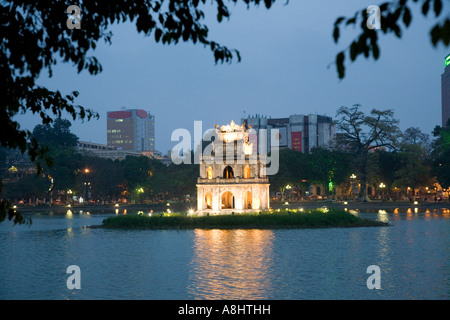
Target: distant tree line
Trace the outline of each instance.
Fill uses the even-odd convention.
[[[2,185],[0,197],[11,200],[22,199],[33,202],[37,199],[60,199],[63,203],[75,197],[97,202],[109,202],[124,199],[133,202],[156,201],[176,198],[184,199],[186,195],[192,195],[196,193],[195,185],[198,174],[198,165],[174,165],[166,166],[161,161],[144,156],[128,156],[123,160],[113,160],[80,154],[76,149],[78,137],[70,132],[70,121],[59,118],[54,121],[53,125],[37,125],[32,132],[33,136],[39,143],[47,149],[47,158],[40,171],[36,174],[30,174]],[[7,178],[9,173],[5,165],[5,156],[0,156],[0,160],[3,164],[2,178]]]
[[[355,181],[361,186],[371,186],[383,194],[384,198],[399,198],[412,195],[412,190],[428,187],[432,194],[436,182],[444,189],[450,188],[450,126],[443,128],[437,126],[433,132],[435,140],[431,141],[429,135],[422,133],[419,128],[409,128],[401,133],[391,110],[382,111],[374,109],[368,114],[363,113],[359,104],[351,107],[343,107],[338,110],[336,123],[338,131],[333,145],[326,148],[313,148],[309,154],[290,149],[280,150],[280,161],[278,174],[269,177],[271,193],[283,196],[289,193],[295,195],[297,200],[307,199],[312,184],[320,186],[324,197],[337,197],[336,188],[349,189]],[[164,201],[172,199],[185,200],[187,195],[196,196],[196,181],[199,174],[199,164],[164,165],[161,161],[143,156],[128,156],[123,160],[113,160],[84,155],[76,151],[78,139],[70,130],[71,123],[67,120],[57,118],[52,125],[37,125],[33,131],[33,137],[46,149],[48,157],[37,174],[29,174],[4,184],[0,194],[0,198],[14,200],[59,199],[64,202],[77,197],[96,202],[114,202],[124,199],[135,203]],[[2,178],[7,178],[10,173],[6,168],[4,152],[0,152],[0,163]],[[356,199],[360,201],[368,201],[367,187],[360,187]]]
[[[381,111],[373,108],[368,115],[362,112],[360,104],[349,107],[341,107],[337,112],[337,134],[333,145],[328,148],[313,148],[310,153],[303,153],[292,150],[280,150],[280,171],[270,179],[272,191],[284,195],[288,186],[300,197],[304,197],[311,185],[322,185],[325,197],[336,195],[336,186],[349,189],[354,182],[360,185],[356,199],[360,201],[368,201],[367,187],[372,187],[376,189],[386,198],[414,197],[414,190],[423,188],[432,194],[437,183],[444,189],[450,188],[450,123],[444,128],[437,126],[432,133],[435,138],[432,142],[429,135],[421,132],[419,128],[410,127],[402,133],[392,110]]]

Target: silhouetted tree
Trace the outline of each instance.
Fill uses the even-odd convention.
[[[450,21],[449,8],[444,8],[444,4],[442,0],[394,0],[387,1],[379,5],[380,12],[379,31],[385,34],[393,34],[398,38],[402,37],[402,28],[409,28],[413,19],[413,6],[421,4],[421,13],[425,16],[429,15],[430,10],[434,12],[436,22],[430,31],[430,39],[433,46],[437,47],[440,42],[445,46],[449,46],[450,42]],[[370,18],[372,22],[376,13],[365,6],[351,17],[338,17],[335,22],[334,26],[333,35],[334,41],[338,43],[341,33],[341,25],[347,26],[352,25],[355,27],[359,26],[361,32],[357,38],[353,40],[347,49],[339,52],[336,56],[336,66],[339,78],[345,78],[345,65],[346,53],[352,62],[356,60],[357,57],[362,55],[366,58],[373,57],[376,61],[380,55],[380,50],[378,38],[379,34],[377,29],[373,28],[373,23],[369,29],[367,22]],[[448,6],[450,2],[446,1],[445,5]],[[440,16],[443,19],[439,20]]]
[[[360,109],[360,105],[356,104],[350,108],[343,106],[337,112],[337,127],[338,131],[336,138],[337,147],[342,150],[350,154],[353,158],[353,163],[358,171],[358,175],[361,185],[360,192],[358,198],[359,201],[368,201],[366,186],[368,181],[368,160],[370,152],[380,148],[389,148],[394,149],[398,143],[398,138],[401,133],[398,127],[398,120],[394,119],[394,114],[392,110],[380,111],[382,110],[372,109],[369,115],[364,114]]]
[[[138,32],[153,37],[154,41],[164,44],[175,44],[180,41],[197,43],[210,48],[216,62],[230,62],[233,57],[241,58],[237,50],[231,50],[208,38],[208,27],[201,21],[206,17],[202,7],[206,1],[124,1],[71,1],[70,5],[78,5],[82,11],[82,26],[78,29],[69,29],[71,21],[66,13],[69,6],[66,0],[41,1],[3,1],[0,5],[0,33],[2,37],[0,48],[0,87],[2,91],[2,98],[0,102],[0,145],[19,149],[23,152],[28,152],[32,160],[44,157],[45,148],[40,148],[37,141],[28,130],[21,129],[14,115],[21,113],[32,113],[40,116],[43,124],[50,124],[53,119],[67,113],[72,120],[98,118],[98,114],[91,109],[75,104],[75,99],[78,95],[77,90],[65,95],[58,91],[53,91],[36,84],[37,77],[43,72],[47,72],[51,77],[53,66],[59,61],[73,63],[79,72],[86,71],[93,75],[102,71],[101,64],[95,56],[90,55],[100,40],[111,44],[112,34],[108,29],[112,24],[129,20],[135,23]],[[222,0],[212,1],[217,9],[217,19],[220,23],[223,18],[229,18],[230,13],[226,4]],[[242,0],[249,5],[264,3],[268,9],[275,0]],[[73,18],[77,19],[76,13],[72,10]]]

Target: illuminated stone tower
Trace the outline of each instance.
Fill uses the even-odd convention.
[[[249,132],[244,125],[240,126],[231,121],[230,125],[215,126],[215,140],[202,152],[200,166],[200,176],[197,182],[197,204],[198,214],[225,214],[249,212],[255,212],[269,209],[269,183],[266,173],[265,160],[252,152],[253,148],[249,140]]]

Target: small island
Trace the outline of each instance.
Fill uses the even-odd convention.
[[[115,216],[104,219],[101,226],[103,228],[116,229],[221,229],[270,229],[293,228],[338,228],[388,226],[388,223],[367,219],[360,218],[344,210],[338,209],[333,209],[321,208],[302,211],[298,210],[262,211],[257,213],[250,213],[219,215],[207,215],[200,216],[189,214],[176,213],[166,214],[134,214]]]

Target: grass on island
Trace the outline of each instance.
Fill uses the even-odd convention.
[[[123,215],[110,217],[103,220],[102,227],[106,228],[125,229],[236,229],[264,229],[287,228],[321,228],[344,227],[357,227],[386,226],[387,223],[356,217],[352,214],[340,209],[315,209],[295,212],[286,210],[270,212],[253,213],[203,216],[187,215],[179,213],[165,214],[164,215],[156,214],[152,216],[141,214]]]

